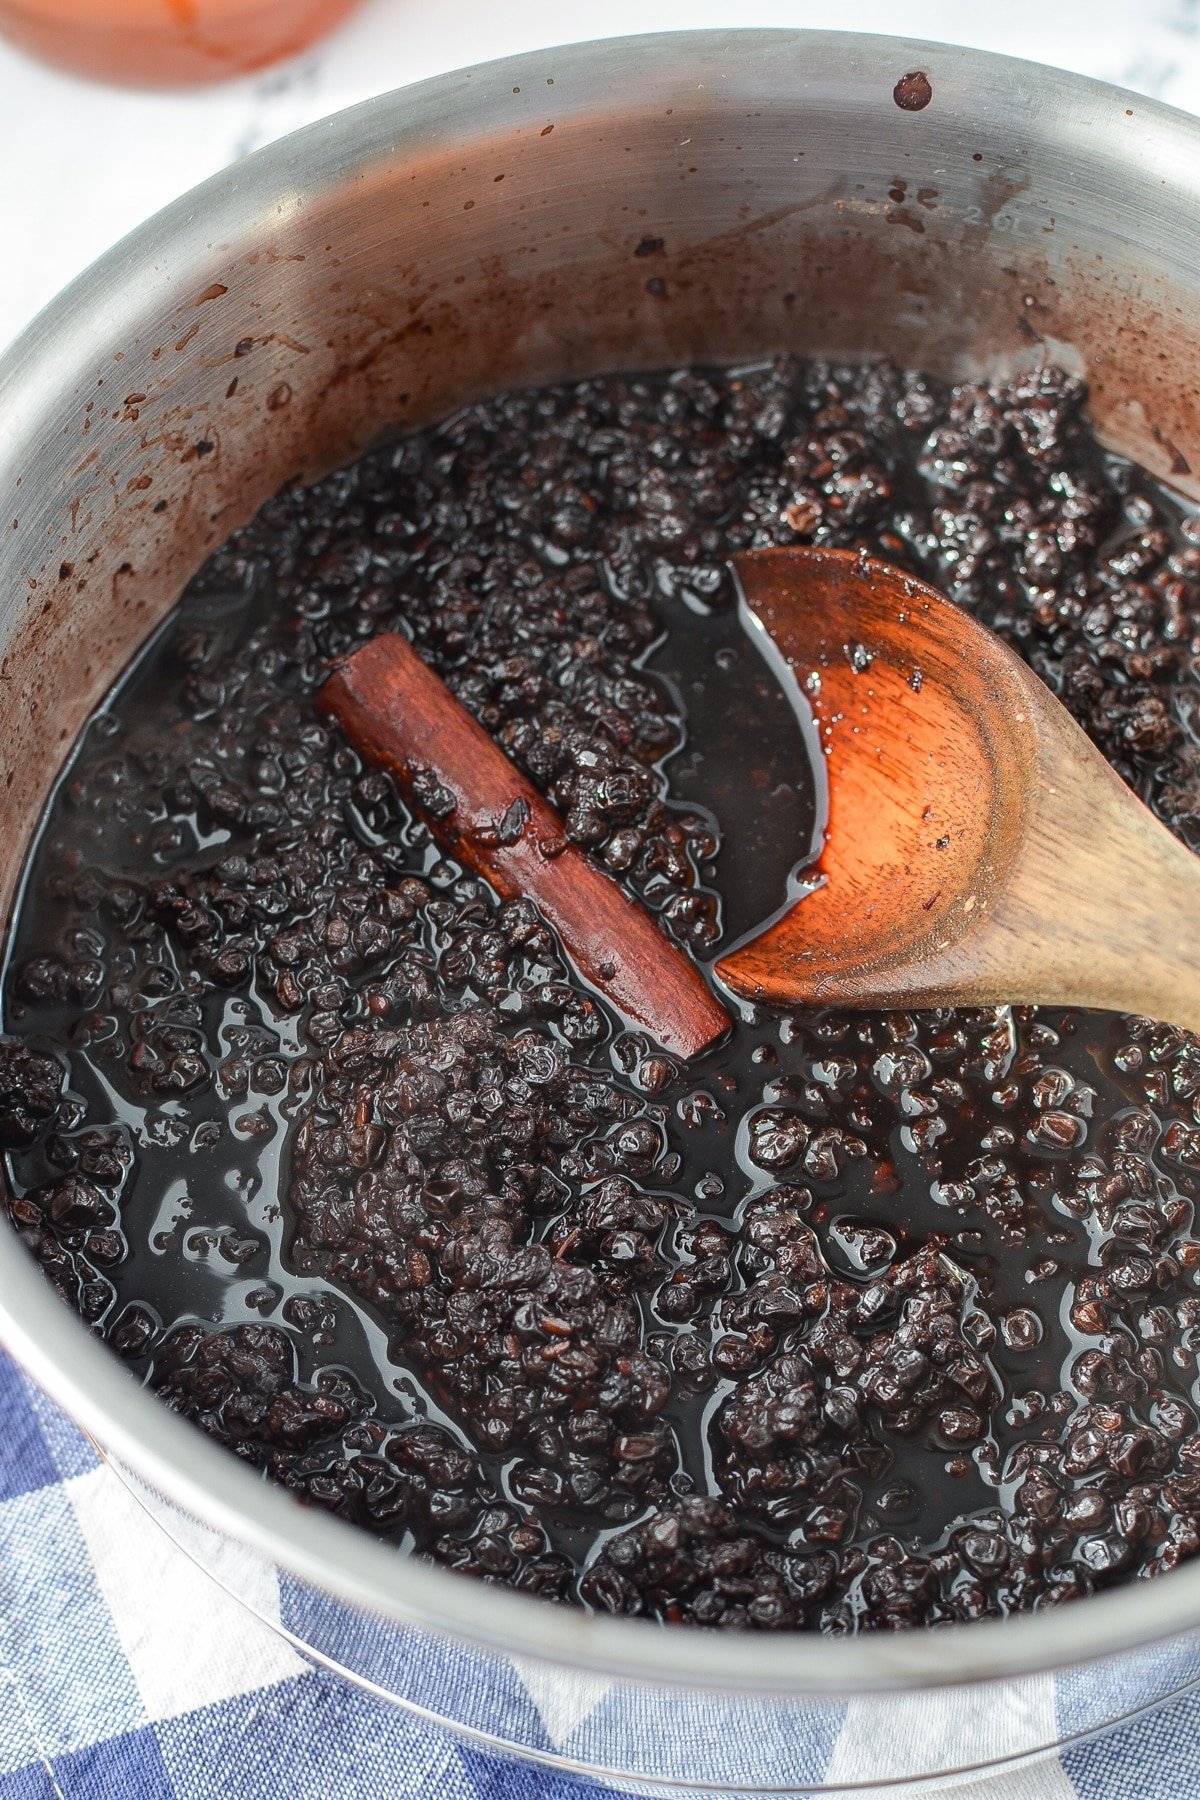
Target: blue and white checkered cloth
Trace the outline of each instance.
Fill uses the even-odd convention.
[[[308,1662],[266,1620],[292,1624],[303,1637],[325,1603],[230,1546],[233,1598],[166,1535],[67,1419],[0,1353],[0,1800],[418,1800],[603,1800],[617,1791],[542,1768],[490,1756]],[[1193,1691],[1115,1732],[1027,1767],[953,1786],[954,1800],[1196,1800],[1200,1792],[1200,1693]],[[511,1723],[518,1700],[545,1748],[587,1761],[588,1716],[620,1702],[603,1682],[576,1684],[572,1705],[537,1670],[481,1660],[447,1645],[428,1679],[490,1683],[472,1706],[476,1717]],[[855,1743],[878,1723],[850,1703],[802,1754],[808,1779],[855,1781]],[[1031,1690],[1066,1733],[1085,1678],[1076,1674]],[[709,1728],[714,1753],[744,1732],[714,1698]],[[644,1715],[638,1768],[651,1773],[660,1721]],[[1173,1650],[1173,1677],[1200,1676],[1200,1645]],[[899,1702],[898,1731],[918,1722],[920,1702]],[[632,1711],[626,1729],[635,1738],[640,1724]]]

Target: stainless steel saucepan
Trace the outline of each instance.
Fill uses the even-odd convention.
[[[636,38],[543,52],[448,75],[361,105],[272,145],[178,201],[112,250],[41,315],[0,363],[0,915],[11,906],[26,845],[57,769],[87,714],[208,552],[284,482],[350,459],[383,432],[430,420],[491,389],[620,369],[756,359],[779,350],[904,360],[952,377],[1055,357],[1085,374],[1104,437],[1187,491],[1200,467],[1200,121],[1106,86],[1029,64],[928,44],[839,33],[731,31]],[[5,1222],[0,1228],[0,1338],[110,1455],[178,1507],[350,1607],[494,1654],[695,1694],[708,1690],[781,1705],[886,1707],[924,1690],[961,1688],[1120,1653],[1200,1627],[1200,1563],[1041,1615],[885,1637],[727,1636],[584,1616],[413,1561],[268,1485],[157,1402],[55,1297]],[[651,271],[636,249],[647,236],[664,241]],[[746,1785],[770,1785],[747,1743]]]

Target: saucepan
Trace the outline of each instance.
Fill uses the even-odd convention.
[[[274,144],[168,207],[76,281],[0,360],[0,916],[12,906],[25,849],[55,774],[89,712],[207,554],[281,485],[347,461],[384,434],[428,421],[498,387],[690,362],[745,363],[785,349],[855,360],[885,356],[955,378],[1055,359],[1085,375],[1102,437],[1188,494],[1200,462],[1200,122],[1127,93],[1044,67],[926,43],[844,33],[737,30],[642,37],[546,51],[455,73],[368,102]],[[271,1487],[155,1400],[55,1296],[5,1220],[0,1226],[0,1339],[87,1430],[178,1540],[318,1657],[467,1732],[568,1766],[725,1791],[849,1789],[1025,1755],[1100,1728],[1200,1676],[1200,1564],[1039,1615],[857,1639],[714,1633],[583,1615],[418,1562]],[[650,284],[636,247],[648,234],[664,241]]]

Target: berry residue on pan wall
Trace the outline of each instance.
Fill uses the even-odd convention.
[[[1168,1569],[1200,1548],[1200,1243],[1192,1232],[1200,1162],[1200,1044],[1167,1024],[1046,1009],[747,1016],[728,1045],[685,1067],[626,1029],[579,983],[529,902],[503,903],[446,859],[382,773],[366,769],[311,703],[330,657],[399,627],[559,809],[569,832],[702,960],[777,907],[813,833],[814,798],[797,721],[738,625],[725,558],[736,549],[802,540],[865,546],[939,584],[1017,647],[1167,824],[1200,843],[1200,530],[1142,476],[1096,447],[1076,381],[1049,368],[1004,386],[946,389],[920,375],[783,362],[737,374],[691,372],[500,397],[272,504],[214,557],[87,732],[50,805],[13,937],[0,1048],[0,1144],[10,1153],[15,1224],[59,1290],[170,1406],[294,1491],[442,1564],[558,1599],[700,1625],[852,1631],[1005,1614]]]

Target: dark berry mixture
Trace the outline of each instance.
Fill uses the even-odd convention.
[[[815,825],[801,724],[738,623],[725,558],[735,549],[801,540],[865,546],[939,584],[1016,646],[1163,820],[1200,848],[1200,529],[1136,471],[1097,448],[1074,380],[1048,369],[1003,386],[945,389],[919,375],[782,363],[748,372],[605,381],[494,400],[270,506],[211,561],[85,737],[50,806],[12,944],[0,1052],[0,1147],[9,1152],[15,1224],[60,1291],[173,1408],[304,1497],[452,1568],[596,1608],[713,1626],[851,1631],[1004,1614],[1164,1571],[1200,1548],[1200,1237],[1200,1043],[1166,1024],[1027,1007],[882,1015],[746,1015],[729,1043],[684,1068],[579,985],[532,903],[504,903],[438,852],[427,826],[448,798],[431,783],[414,816],[313,709],[328,658],[400,628],[560,810],[567,830],[702,959],[781,905]]]

